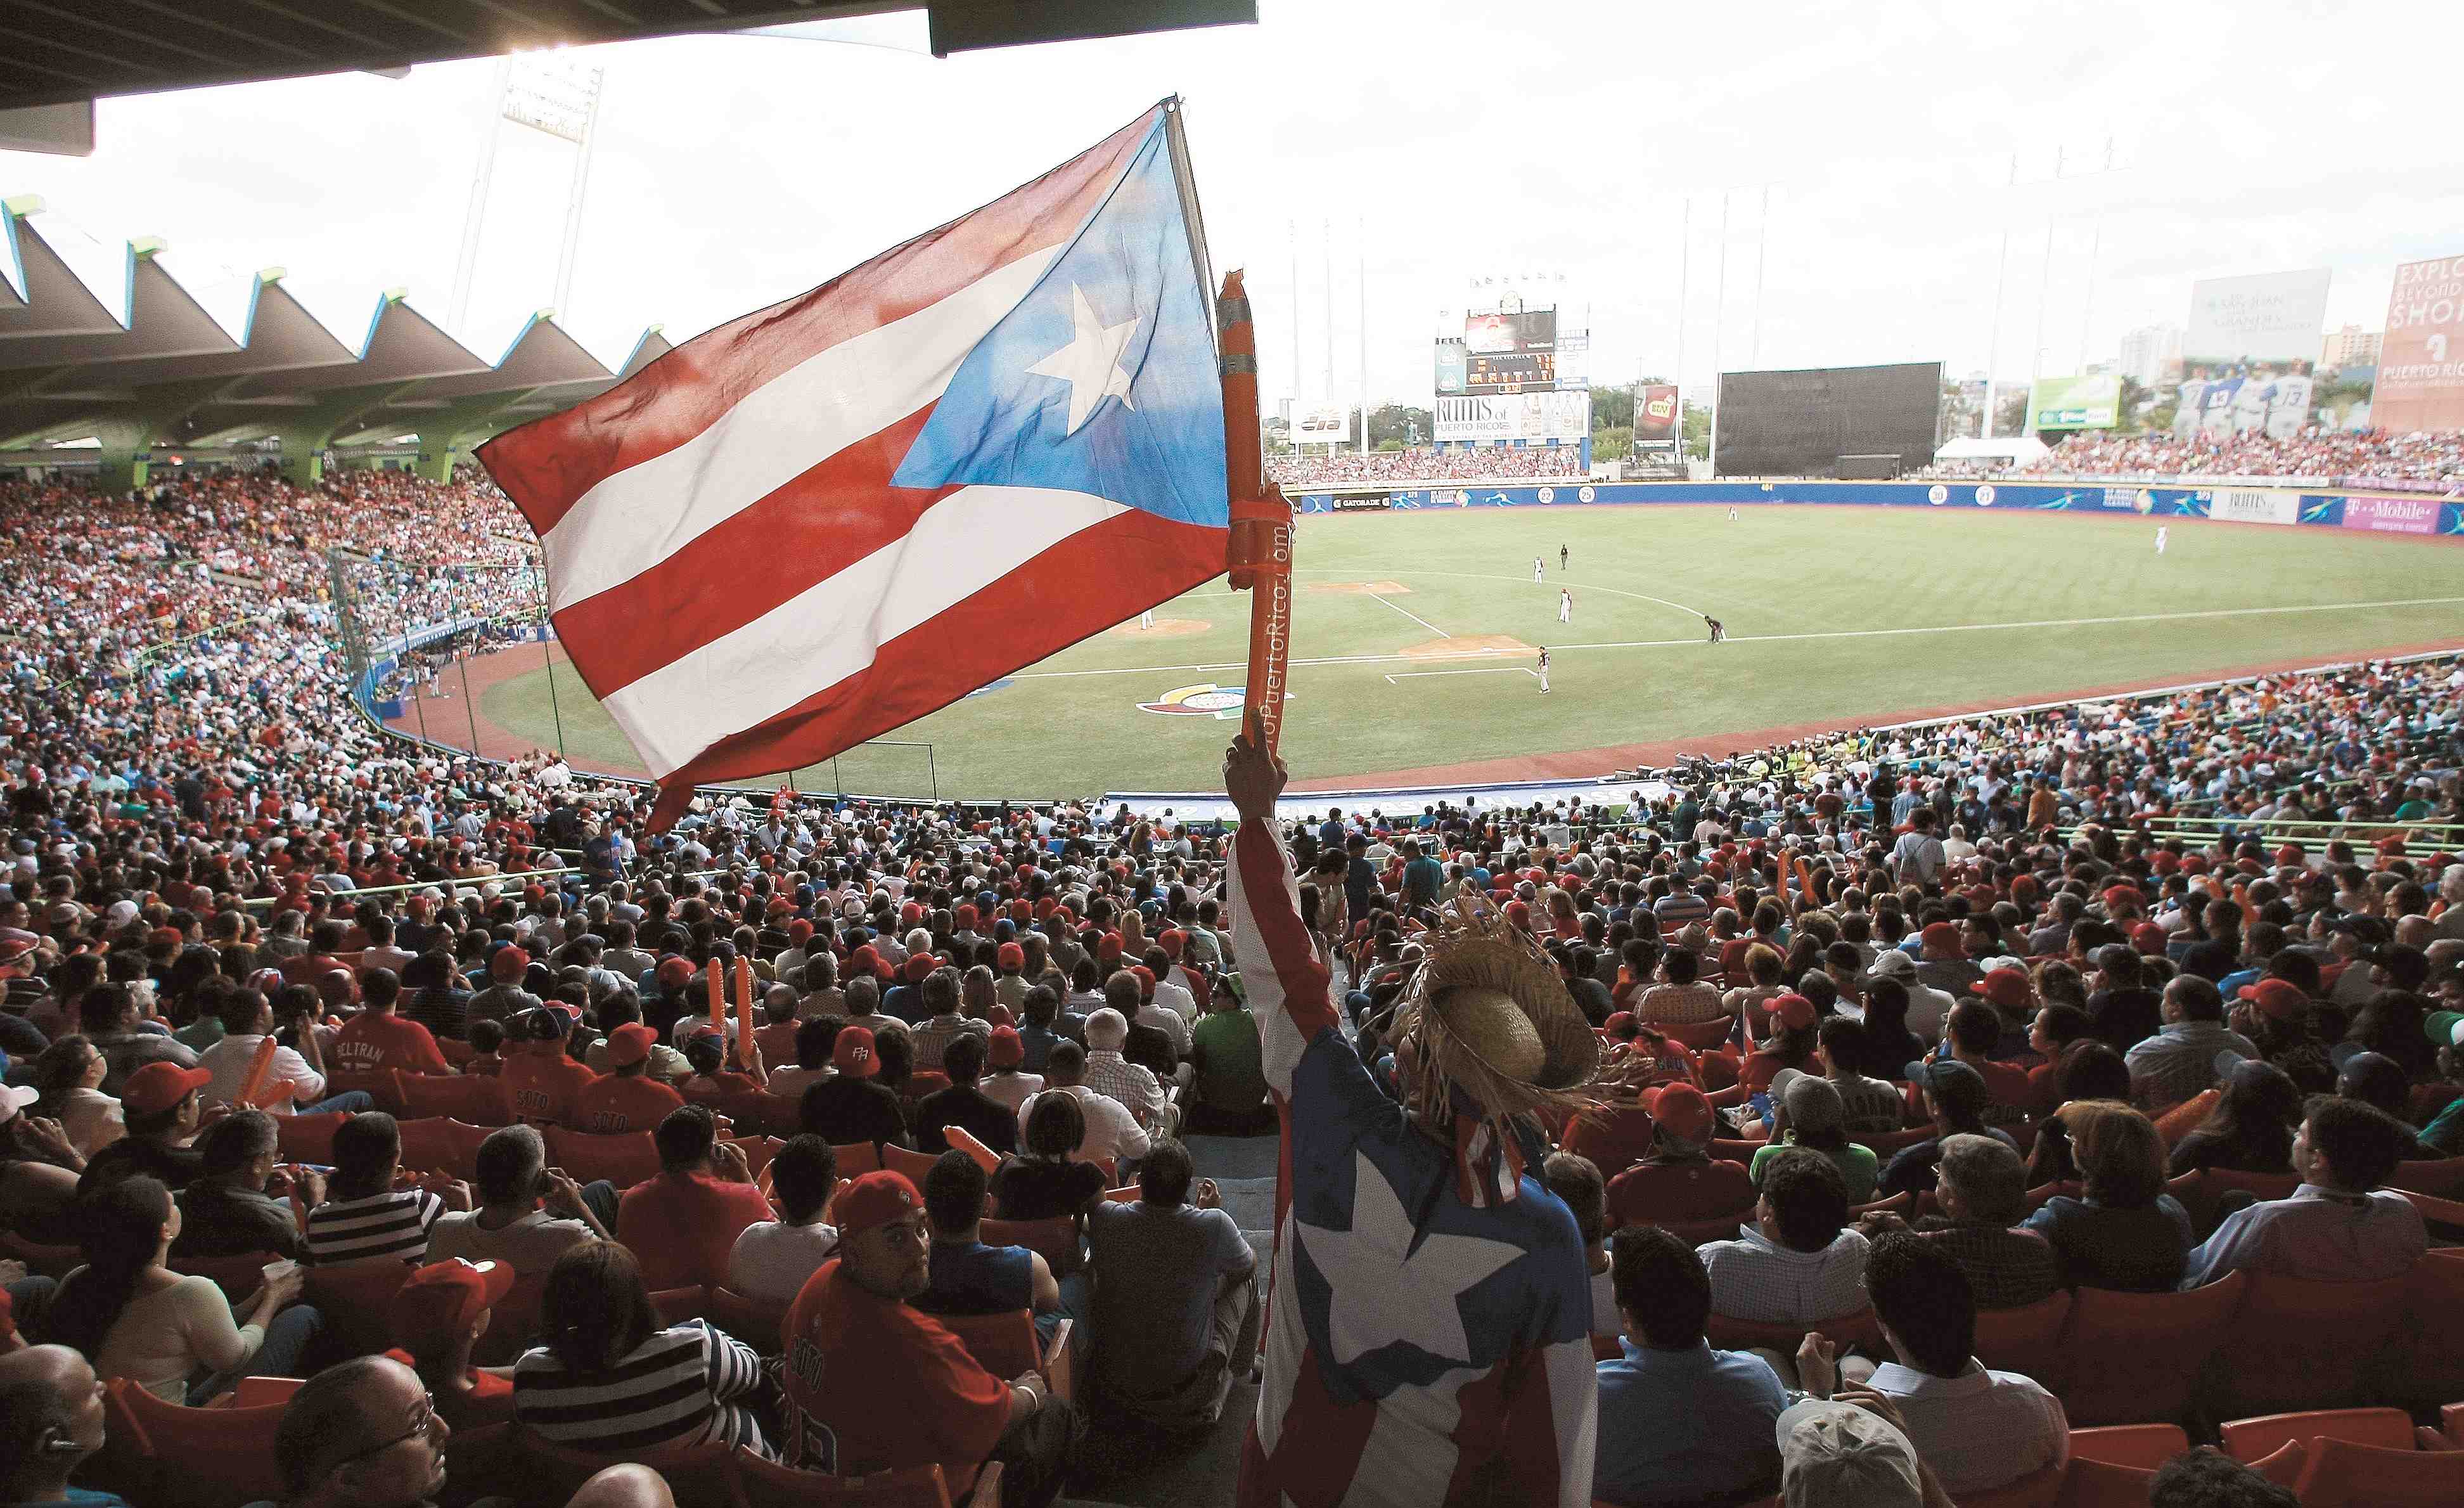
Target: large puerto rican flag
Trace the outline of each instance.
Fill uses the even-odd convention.
[[[768,775],[828,758],[1200,584],[1225,568],[1228,517],[1222,407],[1202,247],[1175,107],[1169,100],[1073,160],[985,207],[870,259],[815,290],[699,335],[601,396],[497,437],[477,454],[540,538],[555,629],[573,663],[663,787],[654,825],[671,823],[698,783]]]

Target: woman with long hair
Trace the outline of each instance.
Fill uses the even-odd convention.
[[[516,1420],[542,1437],[571,1449],[628,1457],[663,1447],[685,1445],[742,1446],[775,1459],[778,1451],[761,1417],[762,1364],[753,1349],[699,1318],[671,1327],[662,1325],[632,1253],[620,1243],[591,1240],[567,1249],[549,1271],[540,1297],[540,1344],[522,1355],[514,1370]]]
[[[119,1099],[102,1094],[99,1088],[110,1071],[105,1054],[82,1034],[68,1034],[53,1042],[33,1060],[33,1084],[39,1096],[32,1109],[35,1115],[55,1120],[77,1154],[88,1158],[126,1133]]]
[[[2064,1045],[2055,1062],[2048,1111],[2029,1157],[2027,1175],[2030,1187],[2078,1180],[2080,1176],[2065,1121],[2056,1111],[2074,1100],[2108,1100],[2126,1103],[2130,1094],[2130,1077],[2124,1057],[2100,1039],[2084,1038]]]
[[[1906,1065],[1922,1058],[1929,1047],[1905,1025],[1910,997],[1904,982],[1895,978],[1876,975],[1868,989],[1864,1010],[1865,1045],[1857,1070],[1865,1076],[1892,1082],[1903,1082],[1906,1077]]]
[[[2303,1093],[2283,1070],[2264,1061],[2245,1058],[2224,1081],[2218,1101],[2203,1122],[2174,1146],[2167,1170],[2174,1178],[2206,1166],[2257,1174],[2292,1173],[2291,1147],[2303,1106]]]
[[[2127,1105],[2109,1100],[2079,1100],[2064,1105],[2057,1114],[2077,1157],[2082,1188],[2079,1196],[2055,1195],[2024,1223],[2054,1245],[2067,1284],[2130,1292],[2170,1292],[2180,1281],[2195,1233],[2188,1211],[2165,1190],[2165,1152],[2161,1137],[2147,1117]]]
[[[322,1323],[317,1309],[293,1303],[304,1286],[297,1270],[266,1281],[238,1312],[211,1278],[172,1273],[166,1261],[181,1226],[181,1215],[165,1186],[142,1174],[102,1186],[80,1204],[84,1263],[65,1277],[45,1317],[43,1340],[72,1347],[91,1359],[99,1379],[128,1379],[166,1402],[201,1406],[245,1375],[302,1376],[301,1358]]]

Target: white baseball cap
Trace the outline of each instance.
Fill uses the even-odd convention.
[[[1808,1399],[1782,1411],[1774,1429],[1782,1462],[1782,1502],[1788,1508],[1920,1508],[1924,1500],[1915,1450],[1904,1434],[1882,1418],[1849,1403]]]

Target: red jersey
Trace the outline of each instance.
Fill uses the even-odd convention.
[[[768,1199],[753,1185],[723,1182],[706,1174],[677,1175],[662,1173],[626,1191],[620,1203],[616,1235],[637,1255],[645,1284],[653,1291],[697,1285],[715,1288],[724,1285],[734,1243],[745,1227],[776,1218]]]
[[[1009,1420],[1008,1384],[985,1370],[942,1324],[904,1303],[875,1297],[843,1275],[834,1258],[809,1278],[789,1310],[781,1329],[792,1456],[844,1476],[937,1463],[954,1500],[963,1499]]]
[[[334,1044],[331,1068],[341,1072],[360,1074],[395,1070],[410,1074],[448,1074],[453,1071],[444,1058],[428,1028],[417,1022],[407,1020],[392,1012],[366,1011],[341,1025]]]
[[[525,1122],[550,1122],[571,1127],[574,1098],[597,1078],[587,1067],[567,1057],[559,1046],[540,1043],[535,1051],[507,1052],[499,1077],[505,1085],[517,1116]]]
[[[577,1130],[597,1135],[652,1130],[665,1116],[685,1102],[673,1088],[646,1076],[621,1076],[611,1074],[595,1077],[576,1091],[570,1104],[572,1120],[562,1122]]]

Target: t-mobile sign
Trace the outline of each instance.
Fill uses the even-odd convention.
[[[2344,526],[2377,531],[2423,534],[2434,533],[2440,511],[2440,502],[2433,498],[2374,497],[2348,496],[2345,499],[2343,522]]]

